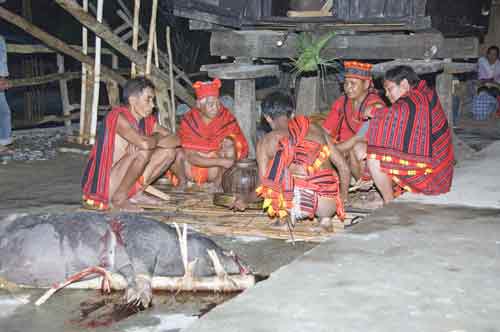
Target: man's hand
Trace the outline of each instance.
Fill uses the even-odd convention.
[[[157,139],[157,147],[159,147],[167,149],[172,149],[178,147],[180,147],[180,139],[175,135],[169,135],[167,136],[158,136]]]
[[[245,211],[248,205],[242,197],[238,197],[238,195],[230,206],[230,210],[231,209],[235,211]]]
[[[0,78],[0,91],[4,91],[10,88],[11,86],[10,81],[8,79],[4,78]]]
[[[231,168],[234,164],[234,159],[226,158],[220,158],[219,165],[219,166],[224,168],[227,169]]]
[[[377,102],[365,108],[363,112],[363,118],[366,119],[372,119],[377,108],[378,109],[385,107],[382,103]]]

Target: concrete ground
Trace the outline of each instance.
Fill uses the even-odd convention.
[[[290,264],[273,273],[269,279],[216,308],[185,330],[194,332],[213,331],[408,331],[500,331],[500,278],[500,177],[498,173],[498,162],[500,158],[500,141],[497,141],[468,161],[458,164],[451,192],[447,195],[432,197],[406,195],[366,218],[347,232],[317,246]]]

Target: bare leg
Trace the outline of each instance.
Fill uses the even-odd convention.
[[[167,149],[159,148],[154,150],[152,154],[149,162],[145,168],[143,176],[144,178],[144,188],[146,187],[162,174],[168,169],[174,160],[176,154],[174,149]],[[161,205],[163,201],[154,197],[149,196],[140,190],[134,197],[130,198],[130,202],[136,204]]]
[[[331,198],[323,197],[318,197],[318,204],[316,212],[316,215],[319,220],[320,226],[326,230],[332,232],[334,231],[333,225],[332,218],[336,212],[336,200]]]
[[[382,195],[384,203],[388,203],[394,199],[393,192],[392,184],[392,180],[389,175],[382,171],[379,160],[372,159],[367,160],[367,165],[369,169],[371,175],[376,186]]]
[[[127,155],[114,166],[111,171],[110,188],[110,199],[114,207],[121,210],[138,211],[142,210],[128,201],[128,193],[139,177],[143,174],[145,169],[151,158],[152,152],[147,150],[139,150]]]
[[[175,149],[169,149],[159,148],[154,150],[152,154],[149,162],[145,168],[143,176],[144,176],[145,186],[153,182],[171,166],[175,159],[176,155]]]
[[[350,166],[352,176],[357,180],[361,178],[362,173],[361,172],[361,166],[359,161],[354,151],[355,150],[350,150],[348,154],[349,168]]]

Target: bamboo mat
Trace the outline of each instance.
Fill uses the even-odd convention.
[[[198,192],[173,192],[162,186],[154,186],[169,195],[169,200],[160,206],[153,206],[141,205],[147,212],[169,212],[168,216],[157,213],[152,214],[153,218],[166,223],[188,224],[194,229],[207,235],[244,236],[253,236],[287,240],[293,239],[287,225],[273,226],[275,220],[270,219],[262,210],[247,210],[243,212],[236,212],[213,204],[213,194]],[[301,221],[295,225],[292,232],[294,241],[301,241],[320,242],[331,237],[337,232],[342,232],[346,228],[356,223],[367,213],[348,213],[344,224],[337,219],[334,220],[334,231],[327,231],[319,226],[315,220],[309,220]]]

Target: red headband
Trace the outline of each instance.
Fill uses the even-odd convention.
[[[371,64],[354,61],[345,61],[344,63],[345,75],[343,75],[347,78],[357,78],[363,80],[370,80],[372,79],[371,72],[372,66]]]
[[[193,84],[193,86],[197,99],[201,99],[210,96],[219,97],[219,93],[221,85],[221,80],[217,78],[210,82],[211,81],[205,82],[198,81]]]

